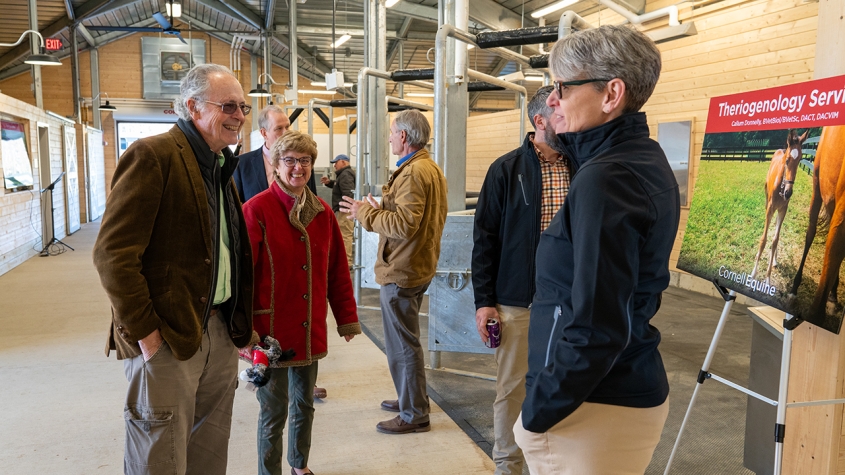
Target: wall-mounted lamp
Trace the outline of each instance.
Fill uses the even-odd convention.
[[[174,18],[178,18],[182,16],[182,11],[181,0],[166,0],[165,4],[167,16]]]
[[[22,34],[18,41],[10,44],[0,43],[0,46],[9,47],[13,47],[19,45],[23,40],[27,34],[32,34],[37,35],[40,41],[40,54],[31,54],[24,62],[31,65],[54,66],[59,66],[63,63],[55,56],[46,52],[44,37],[38,32],[34,30],[25,30]]]

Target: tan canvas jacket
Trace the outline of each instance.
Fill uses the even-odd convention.
[[[381,234],[375,266],[376,281],[381,285],[393,283],[406,289],[429,283],[434,276],[440,251],[440,241],[447,213],[447,185],[443,173],[430,157],[426,150],[422,149],[416,153],[394,172],[382,190],[383,195],[380,210],[367,205],[360,207],[358,218],[365,230]]]

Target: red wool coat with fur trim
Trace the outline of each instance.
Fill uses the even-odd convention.
[[[279,340],[282,349],[294,349],[296,354],[293,360],[279,363],[278,367],[305,366],[327,355],[327,310],[330,303],[341,336],[361,333],[342,235],[331,207],[306,188],[302,198],[304,202],[298,217],[294,211],[299,200],[287,191],[277,179],[270,187],[244,204],[243,210],[253,252],[255,280],[254,293],[254,329],[262,339],[268,334]]]

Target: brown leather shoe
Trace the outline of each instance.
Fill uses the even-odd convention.
[[[327,392],[325,388],[321,388],[315,386],[313,390],[313,397],[316,399],[323,399],[327,397]]]
[[[292,466],[291,468],[291,475],[297,475],[297,474],[294,468]],[[306,474],[314,475],[314,472],[310,471],[310,468],[308,473],[307,471]]]
[[[398,400],[385,400],[381,402],[381,409],[391,412],[400,412]]]
[[[427,432],[431,430],[430,422],[427,422],[415,424],[405,422],[398,414],[395,418],[385,421],[379,422],[377,425],[377,431],[386,434],[403,434],[419,432]]]

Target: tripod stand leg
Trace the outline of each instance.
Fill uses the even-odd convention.
[[[784,322],[784,329],[781,364],[775,431],[775,450],[774,475],[780,475],[782,471],[783,451],[783,446],[785,431],[785,418],[787,403],[787,392],[790,367],[792,344],[792,331],[793,325],[789,325],[789,321],[796,317],[786,313],[786,318]]]
[[[725,304],[703,364],[698,376],[698,380],[682,423],[667,464],[664,475],[668,475],[681,440],[682,435],[684,431],[697,398],[699,391],[707,377],[710,364],[711,364],[729,314],[734,301],[736,293],[732,289],[728,294],[729,298],[725,298]]]

